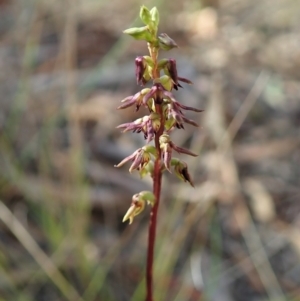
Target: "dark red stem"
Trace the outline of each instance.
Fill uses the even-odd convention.
[[[146,301],[153,301],[153,267],[155,244],[156,232],[157,216],[159,205],[160,199],[162,178],[161,163],[161,151],[159,141],[159,137],[163,134],[164,128],[164,121],[163,119],[161,105],[156,105],[156,111],[161,117],[161,125],[159,130],[155,136],[155,146],[158,152],[158,156],[156,160],[154,165],[153,186],[153,192],[155,196],[156,200],[150,214],[148,241],[147,265],[146,272],[146,284],[147,290]]]

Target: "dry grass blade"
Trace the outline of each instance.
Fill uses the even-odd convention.
[[[223,191],[227,190],[228,198],[233,205],[232,213],[238,229],[244,239],[250,255],[251,260],[268,295],[273,300],[278,299],[285,300],[285,296],[275,275],[264,248],[259,235],[245,202],[244,196],[240,193],[241,185],[235,160],[233,156],[232,141],[253,106],[262,92],[266,84],[269,77],[265,72],[261,72],[256,81],[253,87],[227,129],[226,130],[225,113],[222,104],[222,87],[219,75],[215,79],[216,82],[210,107],[210,117],[213,117],[213,124],[210,120],[207,124],[211,131],[212,136],[217,146],[216,153],[219,160],[216,167],[219,171],[220,176],[218,180],[223,184]]]
[[[66,300],[73,301],[83,301],[83,300],[75,289],[66,279],[58,269],[57,267],[42,249],[38,245],[35,241],[30,234],[20,222],[7,207],[1,200],[0,203],[0,219],[16,237],[19,241],[35,260],[46,274],[62,293],[65,296]]]
[[[241,126],[245,120],[250,111],[256,102],[263,91],[268,81],[270,76],[264,71],[262,71],[259,75],[254,85],[236,114],[233,119],[229,125],[227,129],[227,131],[230,136],[230,140],[232,141],[236,135]],[[223,144],[228,144],[229,140],[228,141],[227,136],[225,136],[219,145],[219,147],[223,147]]]

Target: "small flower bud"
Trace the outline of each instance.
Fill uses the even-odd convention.
[[[157,28],[159,24],[159,13],[157,8],[155,7],[153,7],[150,11],[152,21],[153,21],[155,27]]]
[[[152,24],[152,17],[150,12],[148,8],[143,5],[142,7],[141,5],[140,14],[140,18],[145,25],[150,25],[151,22]]]
[[[147,42],[151,42],[153,39],[153,37],[149,31],[148,27],[147,26],[141,27],[130,28],[122,32],[131,36],[137,40],[146,40]]]
[[[178,46],[173,39],[170,38],[167,34],[163,33],[158,36],[159,43],[159,47],[163,50],[167,50],[166,51],[170,50],[174,48],[177,48]]]
[[[159,19],[158,11],[157,11],[156,7],[152,8],[150,12],[145,6],[142,6],[140,10],[140,17],[143,22],[143,23],[147,25],[150,31],[153,35],[154,36],[156,36],[157,31],[158,27]]]

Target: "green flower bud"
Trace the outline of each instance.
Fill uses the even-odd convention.
[[[158,27],[159,21],[159,13],[157,8],[155,7],[154,7],[150,10],[151,18],[156,28]]]
[[[130,28],[122,32],[131,36],[137,40],[147,40],[145,41],[150,42],[154,39],[153,38],[147,26],[143,26],[145,27],[138,27]]]
[[[149,23],[152,23],[152,17],[150,12],[148,8],[143,5],[142,7],[141,5],[140,14],[140,18],[145,25],[149,25]]]
[[[177,48],[178,46],[174,40],[170,38],[167,34],[163,33],[161,34],[160,34],[158,38],[159,42],[159,45],[160,49],[168,51],[169,50],[174,49],[172,48]]]

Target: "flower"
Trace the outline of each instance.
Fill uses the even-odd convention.
[[[150,89],[148,88],[146,88],[131,96],[129,96],[122,100],[121,103],[124,103],[118,107],[116,108],[119,109],[124,109],[129,107],[135,104],[136,106],[136,111],[138,111],[140,107],[143,103],[143,99],[146,94],[149,93]]]
[[[159,139],[160,147],[162,151],[163,161],[166,169],[171,173],[170,167],[171,165],[172,154],[172,150],[174,150],[178,152],[179,153],[181,153],[196,157],[198,155],[192,152],[187,149],[176,146],[171,140],[169,135],[167,134],[162,134]]]
[[[169,76],[172,81],[172,88],[175,88],[173,89],[178,90],[178,87],[182,87],[179,83],[178,81],[180,81],[184,82],[188,84],[193,84],[192,81],[182,77],[179,77],[177,71],[176,60],[171,58],[172,59],[164,59],[160,60],[158,65],[159,67],[159,69],[163,69],[165,74],[165,75]],[[165,89],[169,91],[172,89]]]
[[[144,148],[139,148],[139,149],[129,156],[128,156],[121,161],[118,165],[115,165],[115,167],[120,167],[122,166],[129,161],[133,161],[133,162],[129,169],[129,172],[131,172],[136,169],[138,170],[143,168],[146,164],[147,165],[150,160],[150,155],[142,149]]]
[[[134,170],[142,170],[146,167],[149,162],[151,158],[151,153],[153,156],[157,156],[157,152],[154,146],[152,146],[148,145],[138,149],[133,153],[122,160],[119,164],[115,165],[115,167],[120,167],[122,166],[129,161],[133,162],[129,168],[129,172],[131,172]]]
[[[129,223],[130,225],[133,221],[134,217],[143,211],[145,207],[146,203],[151,205],[152,206],[154,205],[155,201],[155,197],[153,193],[149,191],[143,191],[134,195],[133,194],[131,205],[125,215],[123,219],[123,223],[124,222],[129,219]]]
[[[143,211],[145,207],[145,203],[144,201],[140,201],[136,200],[137,201],[132,201],[131,205],[125,215],[122,221],[124,222],[128,220],[129,218],[129,224],[132,224],[134,217]]]
[[[143,100],[143,104],[148,107],[150,111],[154,111],[152,109],[152,104],[148,103],[149,100],[152,99],[154,103],[159,104],[163,103],[162,102],[162,94],[164,90],[161,84],[157,83],[153,85],[153,86],[148,93],[144,96]]]
[[[188,167],[186,163],[177,158],[172,158],[171,162],[171,166],[175,167],[174,168],[175,173],[179,179],[183,180],[185,182],[189,182],[192,187],[194,187],[193,181],[192,180],[188,171]]]
[[[168,130],[169,130],[174,126],[175,126],[179,129],[184,129],[183,122],[190,124],[196,127],[200,126],[196,123],[196,122],[185,117],[181,110],[180,110],[178,106],[174,105],[174,103],[170,102],[172,103],[168,103],[166,106],[165,112],[167,120],[174,120],[174,122],[171,122],[169,127]]]
[[[156,113],[152,112],[149,116],[147,115],[141,118],[136,119],[134,122],[125,123],[118,126],[116,127],[119,128],[124,128],[123,132],[133,131],[138,133],[143,132],[144,134],[144,138],[147,139],[147,143],[149,143],[154,137],[156,132],[159,130],[161,122],[160,121],[160,116]]]
[[[135,67],[135,72],[137,83],[143,86],[152,78],[152,69],[154,66],[154,64],[152,58],[149,56],[139,56],[135,59],[135,63],[136,69]]]
[[[174,97],[172,93],[168,91],[164,91],[163,94],[163,98],[168,100],[173,106],[176,110],[181,112],[181,109],[197,112],[203,112],[204,110],[199,109],[192,107],[186,106],[177,101]]]

